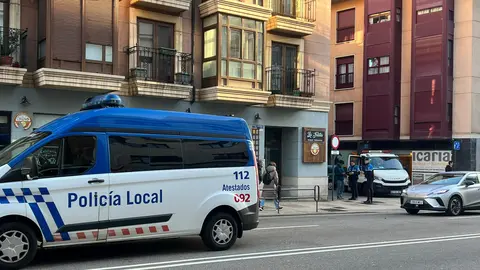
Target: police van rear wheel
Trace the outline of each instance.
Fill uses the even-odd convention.
[[[31,228],[21,223],[14,222],[0,225],[0,269],[17,269],[27,266],[34,258],[37,251],[37,237]]]
[[[235,219],[230,214],[224,213],[218,213],[213,215],[207,223],[202,234],[202,239],[205,245],[210,249],[216,251],[226,250],[230,248],[236,241],[238,233],[238,225]]]

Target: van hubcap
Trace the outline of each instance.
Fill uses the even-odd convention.
[[[13,231],[8,231],[4,233],[0,236],[0,261],[7,263],[15,263],[23,259],[27,255],[29,248],[29,242],[27,236],[23,233],[19,231],[11,230]]]
[[[217,221],[213,227],[213,238],[216,243],[222,245],[229,243],[232,238],[233,234],[233,226],[228,220],[224,219],[221,219]]]

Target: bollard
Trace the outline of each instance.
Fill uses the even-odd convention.
[[[320,187],[319,185],[315,185],[314,188],[314,199],[316,203],[316,212],[318,212],[318,203],[320,199]]]

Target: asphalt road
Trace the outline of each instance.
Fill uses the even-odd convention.
[[[450,217],[437,213],[428,213],[411,216],[401,210],[386,214],[346,214],[336,215],[262,218],[259,229],[248,232],[228,252],[207,252],[198,236],[194,237],[121,244],[99,245],[77,248],[52,249],[40,252],[32,265],[27,269],[78,269],[101,270],[196,269],[206,270],[221,269],[331,269],[339,270],[346,269],[468,269],[477,269],[480,264],[480,225],[480,213],[468,214],[458,217]]]

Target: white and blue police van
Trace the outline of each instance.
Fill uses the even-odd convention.
[[[15,141],[0,152],[0,269],[19,269],[30,263],[40,248],[193,235],[200,235],[205,245],[212,250],[225,250],[230,248],[245,231],[255,229],[258,225],[258,200],[259,196],[257,167],[251,134],[246,122],[239,118],[132,108],[125,108],[119,96],[108,94],[87,99],[81,111],[57,119],[36,130],[28,136]]]

